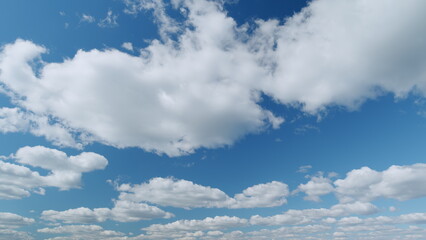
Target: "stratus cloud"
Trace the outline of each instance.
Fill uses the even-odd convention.
[[[202,207],[211,208],[245,208],[268,207],[279,206],[287,202],[285,197],[289,195],[288,185],[275,181],[268,183],[255,185],[246,189],[241,193],[237,194],[232,198],[219,189],[196,184],[190,181],[167,178],[152,178],[149,182],[135,185],[123,184],[117,187],[117,190],[120,191],[119,199],[136,202],[148,202],[164,206],[169,206],[189,209]]]
[[[30,147],[27,146],[19,149],[12,157],[2,157],[6,159],[12,159],[21,165],[0,160],[0,198],[5,199],[17,199],[29,196],[31,191],[40,194],[44,194],[44,187],[55,187],[61,190],[68,190],[72,188],[80,188],[82,173],[103,169],[105,168],[108,162],[104,157],[98,154],[90,152],[84,152],[79,155],[68,157],[64,152],[40,146]],[[44,176],[37,172],[23,165],[34,167],[39,167],[49,171],[48,175]]]
[[[183,14],[184,22],[178,23],[165,13],[166,4],[160,0],[126,0],[131,13],[152,8],[161,33],[163,42],[155,40],[143,50],[140,58],[115,50],[104,50],[78,51],[74,57],[61,63],[45,63],[35,74],[29,62],[37,59],[47,50],[31,42],[20,40],[4,46],[0,59],[1,81],[20,106],[41,116],[50,116],[71,129],[84,133],[81,142],[97,141],[119,147],[137,146],[151,152],[164,153],[173,156],[192,153],[200,147],[213,148],[230,145],[246,134],[259,132],[269,126],[276,128],[284,121],[260,106],[262,92],[284,104],[300,105],[304,111],[315,113],[330,106],[339,105],[354,109],[365,100],[389,92],[398,97],[403,97],[412,92],[424,96],[426,92],[426,33],[423,29],[426,17],[422,10],[426,8],[426,1],[418,0],[390,2],[386,0],[369,1],[359,0],[350,1],[324,0],[313,1],[299,13],[288,19],[282,24],[277,20],[257,20],[255,26],[249,25],[238,26],[234,20],[226,14],[221,1],[191,0],[172,1],[172,6]],[[114,14],[108,13],[105,23],[114,23]]]
[[[93,209],[85,208],[84,207],[62,211],[46,210],[42,212],[41,218],[48,221],[70,223],[90,223],[103,222],[107,220],[113,220],[119,222],[135,222],[143,220],[148,220],[158,218],[170,218],[174,216],[173,214],[162,210],[157,207],[148,205],[144,203],[140,203],[125,201],[116,201],[114,206],[112,209],[106,208],[97,208]]]

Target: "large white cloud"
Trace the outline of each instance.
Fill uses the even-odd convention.
[[[6,159],[12,159],[17,163],[0,160],[0,198],[5,199],[17,199],[29,196],[31,191],[40,194],[44,194],[44,187],[55,187],[61,190],[68,190],[72,188],[79,188],[81,184],[81,178],[83,173],[105,168],[108,163],[106,158],[98,154],[90,152],[84,152],[78,155],[68,157],[65,153],[61,151],[40,146],[30,147],[27,146],[19,149],[12,157],[2,157]],[[39,167],[50,172],[46,175],[40,175],[40,173],[32,170],[26,166]]]
[[[120,193],[119,199],[137,202],[148,202],[164,206],[170,206],[189,209],[202,207],[211,208],[246,208],[269,207],[279,206],[287,202],[285,198],[289,195],[288,185],[275,181],[268,183],[255,185],[246,189],[241,193],[237,194],[232,198],[219,189],[206,186],[199,185],[187,180],[180,180],[169,178],[154,178],[146,183],[132,185],[128,184],[122,184],[116,188]]]
[[[228,16],[219,1],[173,1],[173,6],[182,12],[185,21],[178,23],[167,15],[163,1],[127,1],[132,12],[144,9],[153,9],[162,34],[162,42],[155,40],[143,50],[141,56],[132,56],[114,49],[85,51],[81,50],[72,58],[60,63],[45,63],[35,74],[31,63],[47,50],[31,42],[20,40],[4,46],[0,59],[0,80],[18,105],[41,116],[50,116],[67,127],[84,134],[76,138],[83,142],[97,141],[119,147],[137,146],[149,151],[167,154],[173,156],[191,153],[199,147],[213,148],[231,144],[246,134],[258,132],[268,126],[279,127],[283,120],[260,106],[262,92],[284,104],[301,104],[304,111],[314,113],[329,106],[340,105],[353,109],[367,99],[389,92],[401,98],[413,91],[423,97],[426,90],[426,48],[426,34],[422,30],[426,17],[423,13],[426,3],[420,0],[390,2],[386,0],[369,1],[363,0],[348,1],[326,0],[313,1],[304,9],[281,24],[278,20],[256,21],[256,26],[248,25],[238,26],[232,18]]]
[[[426,171],[426,164],[419,163],[411,165],[401,166],[394,165],[381,172],[376,171],[366,167],[350,171],[345,178],[334,181],[336,188],[335,190],[337,195],[342,202],[357,201],[370,201],[380,197],[396,199],[402,201],[426,196],[426,175],[424,174]]]

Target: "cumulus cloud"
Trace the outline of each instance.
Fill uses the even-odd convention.
[[[376,171],[366,167],[353,170],[346,174],[346,178],[337,180],[334,183],[336,187],[336,193],[338,197],[342,202],[359,201],[370,201],[380,197],[396,199],[402,201],[426,196],[426,177],[424,173],[426,170],[426,164],[419,163],[411,165],[401,166],[394,165],[381,172]]]
[[[426,17],[421,10],[426,7],[426,3],[422,0],[400,1],[392,4],[385,0],[369,1],[358,0],[346,2],[334,0],[314,0],[300,12],[282,22],[275,20],[259,20],[239,26],[232,17],[228,17],[221,1],[201,1],[181,0],[167,4],[160,0],[126,0],[127,12],[135,14],[143,10],[151,10],[158,24],[162,41],[154,40],[143,50],[141,56],[132,56],[114,49],[83,51],[78,51],[75,56],[60,63],[44,63],[34,72],[34,63],[47,50],[31,42],[20,40],[4,46],[0,59],[0,80],[18,105],[41,116],[50,116],[69,128],[84,134],[85,142],[97,141],[118,147],[139,147],[151,152],[165,153],[171,156],[189,154],[202,147],[214,148],[232,144],[238,139],[250,133],[256,133],[270,126],[277,129],[284,120],[261,106],[263,93],[283,104],[300,106],[303,111],[314,113],[336,105],[354,109],[368,99],[377,97],[385,93],[392,93],[398,98],[413,93],[424,96],[426,92],[425,47],[426,34],[422,31]],[[116,26],[116,15],[109,11],[106,18],[99,22],[100,26]],[[168,15],[166,10],[179,11],[183,18],[181,22]]]
[[[42,136],[55,145],[63,147],[70,147],[81,148],[83,144],[75,142],[72,132],[68,128],[63,125],[59,123],[53,123],[51,118],[44,116],[36,115],[32,113],[24,111],[19,108],[8,108],[4,107],[0,109],[0,133],[29,132],[36,136]]]
[[[16,214],[5,212],[0,212],[0,229],[14,229],[33,224],[35,223],[35,220],[31,218],[22,217],[22,216]]]
[[[123,48],[129,51],[133,52],[134,48],[133,49],[133,44],[130,42],[125,42],[120,46]]]
[[[268,183],[255,185],[246,189],[241,193],[237,194],[232,198],[219,189],[206,186],[199,185],[187,180],[180,180],[169,178],[154,178],[146,183],[132,185],[128,184],[123,184],[117,187],[117,190],[121,192],[119,198],[121,200],[126,200],[136,202],[148,202],[164,206],[169,206],[189,209],[202,207],[211,208],[246,208],[269,207],[279,206],[287,202],[285,197],[289,195],[288,185],[275,181]]]
[[[250,223],[254,225],[291,225],[310,224],[319,219],[331,217],[339,217],[346,216],[354,214],[359,215],[367,215],[377,213],[378,211],[377,207],[370,203],[360,202],[354,202],[356,203],[338,204],[335,205],[330,208],[308,209],[298,210],[289,210],[282,214],[273,215],[273,216],[264,217],[257,215],[250,217]]]
[[[5,199],[17,199],[30,196],[30,192],[41,194],[45,192],[44,187],[55,187],[61,190],[68,190],[72,188],[79,188],[81,184],[81,178],[83,173],[106,168],[108,162],[104,157],[98,154],[90,152],[84,152],[75,156],[67,156],[64,152],[40,146],[30,147],[27,146],[19,149],[14,155],[7,157],[3,157],[3,159],[13,159],[16,163],[0,160],[0,198]],[[40,173],[32,170],[27,166],[43,168],[49,172],[47,175],[40,175]]]
[[[150,234],[157,233],[161,233],[166,235],[169,233],[174,233],[183,231],[194,232],[198,231],[215,230],[222,230],[231,228],[247,226],[249,222],[245,219],[242,219],[237,217],[221,216],[217,216],[213,218],[209,217],[201,220],[181,220],[166,224],[155,224],[142,229],[146,231]]]
[[[62,211],[46,210],[42,212],[41,218],[45,220],[55,222],[60,221],[66,223],[90,223],[103,222],[107,220],[112,220],[120,222],[135,222],[143,220],[148,220],[158,218],[170,218],[174,216],[173,214],[162,210],[157,207],[148,205],[144,203],[140,203],[125,201],[116,201],[115,205],[112,209],[106,208],[97,208],[93,209],[85,208],[84,207]]]
[[[21,231],[16,230],[16,229],[34,224],[35,220],[31,218],[22,217],[22,216],[12,213],[4,212],[0,212],[0,239],[5,239],[28,240],[32,240],[33,238],[29,233]]]
[[[309,200],[319,202],[320,200],[320,196],[328,194],[334,191],[334,185],[333,187],[332,182],[330,179],[321,175],[319,176],[313,176],[309,182],[305,184],[300,184],[297,189],[296,192],[302,192],[306,193],[307,196],[304,197],[305,200]]]
[[[92,239],[97,240],[95,239],[104,240],[117,240],[122,239],[120,240],[129,239],[126,237],[122,237],[126,235],[120,232],[109,230],[104,230],[101,226],[95,225],[64,225],[66,226],[61,226],[50,228],[44,228],[36,230],[40,233],[51,234],[55,234],[66,235],[60,237],[50,238],[57,240],[63,240],[68,239],[66,240],[77,239]]]

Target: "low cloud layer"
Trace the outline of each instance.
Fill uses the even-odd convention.
[[[422,30],[426,17],[423,13],[426,3],[420,0],[389,2],[385,0],[371,1],[349,1],[323,0],[313,1],[299,13],[283,22],[276,20],[259,20],[240,26],[224,10],[221,1],[172,1],[172,7],[179,10],[183,16],[182,23],[167,15],[166,6],[162,1],[145,1],[126,1],[129,13],[135,14],[143,10],[153,10],[162,40],[153,40],[140,56],[132,56],[115,49],[78,51],[75,56],[60,63],[42,63],[40,68],[35,66],[47,49],[29,41],[20,40],[4,46],[0,56],[0,81],[4,90],[20,108],[42,117],[55,119],[62,128],[77,133],[72,135],[75,141],[84,144],[95,141],[118,147],[139,147],[151,152],[175,156],[193,153],[198,148],[214,148],[232,144],[247,134],[259,132],[269,127],[278,128],[284,119],[261,107],[262,93],[285,105],[299,106],[301,110],[312,113],[325,110],[329,106],[343,106],[352,110],[368,99],[375,98],[386,93],[391,93],[400,98],[412,93],[424,96],[426,89],[426,43],[426,33]],[[112,13],[106,17],[109,26],[116,21]],[[56,144],[71,145],[70,141],[66,144],[57,139]]]

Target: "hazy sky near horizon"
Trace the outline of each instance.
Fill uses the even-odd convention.
[[[426,2],[421,0],[394,1],[384,0],[310,0],[145,0],[41,1],[7,0],[0,2],[0,202],[0,239],[49,239],[53,240],[100,239],[114,240],[165,239],[195,240],[326,239],[426,239],[426,42]]]

